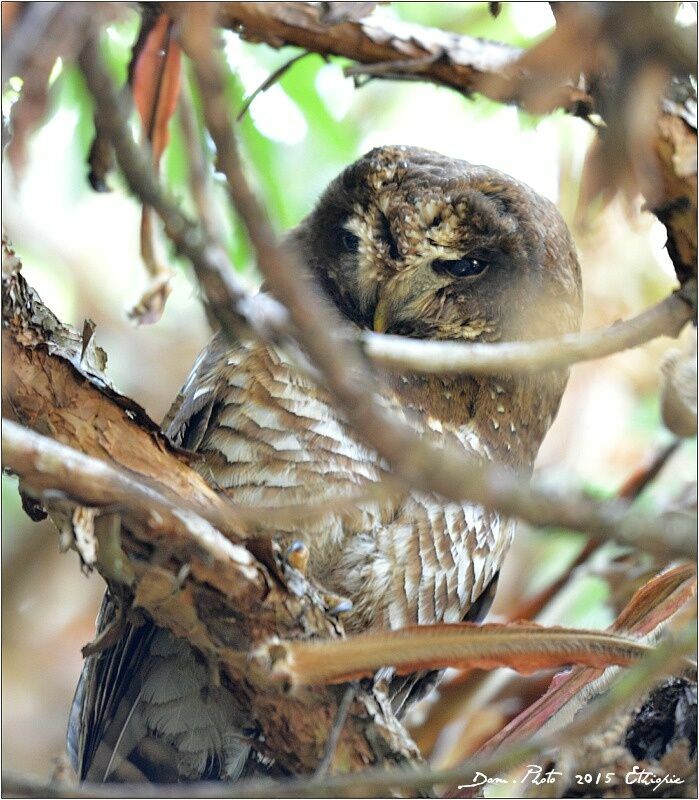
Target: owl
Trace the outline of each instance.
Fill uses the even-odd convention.
[[[487,509],[417,490],[381,495],[366,492],[390,475],[390,467],[353,432],[327,392],[279,348],[251,337],[232,345],[219,333],[201,354],[163,425],[173,443],[199,453],[198,470],[234,504],[270,509],[365,496],[365,500],[327,505],[327,513],[275,522],[273,534],[287,553],[307,555],[307,574],[332,597],[345,598],[336,607],[348,632],[399,628],[406,625],[479,620],[487,610],[515,523]],[[569,231],[553,204],[502,172],[416,148],[389,146],[373,150],[351,165],[330,184],[311,214],[287,238],[306,266],[319,297],[329,297],[338,316],[353,327],[422,339],[486,342],[532,340],[579,330],[581,311],[581,273]],[[227,688],[209,686],[209,670],[186,643],[150,623],[126,630],[119,642],[86,661],[71,712],[67,745],[80,779],[95,781],[231,780],[256,770],[255,750],[244,719],[237,718]],[[568,376],[564,370],[539,373],[446,376],[388,372],[382,376],[385,393],[378,399],[420,433],[459,446],[468,456],[528,472],[556,412]],[[389,682],[394,709],[400,714],[432,684],[433,674]],[[103,629],[115,615],[107,594],[97,624]]]

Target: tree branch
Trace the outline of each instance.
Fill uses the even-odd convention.
[[[468,96],[477,91],[490,96],[487,77],[506,78],[523,51],[503,43],[479,39],[413,24],[368,16],[358,19],[347,16],[328,20],[321,6],[307,2],[287,3],[224,2],[217,4],[217,17],[220,24],[237,32],[243,38],[253,42],[263,42],[275,48],[291,45],[326,56],[342,56],[369,67],[365,70],[354,68],[352,73],[392,78],[412,78],[450,87]],[[560,97],[563,108],[584,115],[592,109],[592,98],[584,91],[569,84],[561,87]],[[168,13],[178,14],[175,4],[165,3]],[[494,99],[500,99],[500,94],[493,94]]]
[[[529,487],[528,480],[497,466],[484,464],[447,447],[435,446],[427,437],[423,438],[374,401],[381,389],[341,322],[329,307],[308,292],[306,276],[294,254],[277,243],[267,217],[248,187],[239,158],[230,117],[223,101],[223,75],[220,61],[210,44],[210,31],[205,25],[184,19],[181,25],[184,49],[192,58],[204,105],[205,120],[217,147],[219,167],[227,177],[229,194],[248,231],[257,255],[257,263],[274,295],[283,300],[294,323],[300,343],[323,374],[337,402],[360,435],[391,463],[397,475],[408,483],[455,500],[468,500],[539,525],[558,524],[598,536],[607,536],[659,552],[692,553],[695,546],[691,520],[626,513],[628,507],[617,502],[598,503],[567,491],[565,498],[541,488]],[[104,70],[94,52],[89,59],[91,71]],[[114,100],[105,94],[96,100],[108,110]]]
[[[486,344],[414,340],[404,337],[365,332],[362,337],[365,352],[371,360],[389,367],[425,373],[463,373],[532,372],[543,369],[563,368],[582,361],[601,358],[626,349],[638,346],[660,336],[677,336],[687,322],[691,320],[696,312],[696,286],[693,282],[649,309],[632,318],[605,328],[580,334],[570,334],[541,341]]]
[[[3,414],[103,461],[107,460],[150,485],[168,501],[189,505],[190,511],[201,516],[233,541],[238,541],[247,536],[245,518],[211,488],[189,465],[191,457],[175,450],[157,426],[139,405],[115,391],[100,372],[107,357],[88,340],[60,322],[42,303],[17,270],[20,263],[3,240],[3,329],[2,338],[5,367],[3,371]]]
[[[7,419],[2,419],[2,445],[3,467],[22,477],[23,488],[40,500],[46,492],[58,490],[75,503],[120,513],[129,530],[150,544],[158,544],[184,562],[189,562],[197,578],[213,582],[223,591],[230,593],[233,586],[238,593],[251,581],[258,596],[264,588],[249,551],[231,542],[202,517],[188,508],[188,498],[181,498],[175,503],[141,478],[137,480],[125,472],[101,460],[87,456],[48,437],[42,436]]]
[[[6,398],[10,413],[58,439],[79,441],[93,457],[82,456],[10,424],[3,442],[27,485],[40,495],[60,478],[71,499],[102,505],[107,498],[124,513],[124,548],[143,557],[137,544],[167,536],[172,545],[162,548],[163,564],[135,560],[134,604],[147,609],[158,623],[189,639],[236,688],[252,717],[261,723],[266,740],[258,744],[292,772],[310,771],[318,761],[317,747],[303,729],[303,718],[312,718],[320,734],[332,730],[339,699],[326,689],[287,697],[271,690],[245,657],[249,649],[273,632],[294,638],[311,633],[326,638],[340,635],[311,586],[303,596],[293,596],[268,572],[274,568],[273,548],[266,567],[242,546],[229,543],[211,522],[234,538],[240,537],[240,520],[168,444],[151,421],[131,402],[119,396],[88,368],[89,335],[75,352],[54,339],[50,325],[11,317],[2,343],[11,348],[13,369]],[[629,513],[627,504],[594,502],[582,496],[564,496],[527,486],[527,480],[432,445],[382,410],[374,399],[382,387],[366,367],[357,339],[339,327],[335,333],[333,312],[311,303],[295,259],[277,243],[265,215],[245,182],[227,109],[221,102],[221,72],[207,40],[191,46],[207,116],[232,199],[251,235],[261,267],[276,295],[284,299],[289,311],[264,297],[250,298],[236,280],[230,265],[162,193],[146,155],[133,144],[124,113],[91,39],[79,59],[97,103],[100,128],[114,143],[119,163],[132,189],[163,218],[168,236],[191,262],[211,307],[228,335],[237,336],[249,327],[272,341],[289,341],[290,318],[297,335],[359,433],[387,459],[405,481],[455,499],[467,499],[540,524],[559,524],[632,542],[658,552],[693,553],[692,521],[683,517],[643,517]],[[373,693],[361,692],[355,699],[338,747],[338,761],[353,768],[369,763],[412,761],[417,753],[401,727]],[[352,790],[358,785],[386,788],[396,784],[430,786],[447,774],[418,769],[399,777],[383,772],[326,779],[314,792]],[[418,69],[430,74],[446,61],[462,70],[449,48],[392,60],[394,69]],[[236,612],[236,633],[246,645],[234,651],[206,621],[220,615],[221,605]],[[541,743],[505,753],[496,764],[517,763],[523,752],[540,752]],[[180,495],[196,498],[183,515],[178,511]],[[8,307],[21,319],[28,310],[14,300]],[[468,72],[478,69],[466,64],[461,91],[467,91]],[[265,796],[258,782],[248,788],[252,796]],[[184,548],[185,540],[195,542],[194,554]],[[268,796],[279,796],[279,786],[275,783]],[[105,452],[120,468],[104,463]],[[496,59],[482,66],[497,71]],[[297,3],[299,13],[314,7]],[[140,485],[126,470],[145,479]],[[43,410],[31,403],[39,395]],[[303,791],[301,781],[289,791]],[[335,28],[357,24],[350,19]],[[182,36],[196,36],[194,28]]]
[[[3,431],[4,464],[17,470],[23,490],[51,504],[45,490],[61,490],[61,500],[83,503],[122,517],[117,544],[131,568],[114,577],[100,557],[98,540],[96,565],[105,577],[125,582],[136,606],[147,610],[156,623],[189,640],[233,688],[248,717],[259,725],[265,738],[255,746],[292,772],[313,772],[321,756],[315,739],[331,732],[340,698],[330,688],[285,695],[258,670],[251,675],[246,653],[276,634],[291,639],[304,636],[339,637],[342,629],[315,588],[297,576],[293,593],[286,588],[282,565],[268,535],[260,539],[246,538],[235,508],[216,494],[188,464],[189,457],[175,451],[140,407],[112,390],[99,371],[98,358],[89,355],[94,344],[60,323],[41,303],[17,272],[19,260],[3,246],[3,351],[7,367],[3,372],[3,407],[8,414],[51,439],[6,422]],[[335,756],[346,768],[357,769],[369,763],[399,764],[420,758],[416,748],[385,702],[370,689],[357,692]],[[305,727],[312,718],[315,732],[311,737]]]
[[[468,345],[451,342],[428,342],[368,333],[361,335],[366,356],[384,365],[412,368],[418,371],[479,373],[529,369],[528,362],[533,363],[531,369],[556,367],[611,354],[643,343],[660,335],[675,335],[696,309],[696,288],[691,284],[684,289],[687,305],[674,296],[637,317],[604,330],[547,341]],[[243,326],[249,326],[264,338],[280,341],[291,331],[285,308],[266,295],[250,296],[236,279],[234,270],[220,247],[208,245],[194,224],[183,215],[176,206],[165,198],[146,156],[132,141],[126,121],[128,117],[124,102],[114,101],[100,104],[100,123],[108,137],[120,137],[121,165],[134,193],[144,202],[155,207],[165,224],[166,231],[178,249],[190,260],[210,306],[224,329],[239,335]],[[96,96],[105,100],[107,90],[114,94],[104,69],[96,74],[91,70],[86,76]],[[187,36],[206,27],[199,11],[188,21],[183,10],[175,7],[170,9],[188,29]],[[250,192],[239,188],[237,202],[246,205],[248,221],[261,212]],[[283,6],[282,14],[292,13],[287,4],[275,4],[236,3],[223,6],[250,7],[265,20],[271,6]],[[208,68],[205,78],[208,87],[202,97],[222,94],[221,76]],[[209,112],[216,115],[218,127],[231,127],[228,107],[209,103]],[[257,243],[275,241],[268,225],[267,231],[257,230]],[[219,157],[223,165],[236,158],[224,147]],[[346,328],[343,333],[350,342],[357,337]],[[308,13],[317,14],[316,6],[309,6]],[[268,253],[269,259],[276,256],[273,247]]]
[[[346,71],[356,76],[427,81],[454,89],[467,96],[477,92],[498,102],[514,103],[536,114],[560,107],[583,118],[601,110],[599,74],[589,78],[577,77],[585,68],[604,72],[594,53],[603,33],[613,36],[609,43],[614,46],[614,34],[634,41],[644,16],[652,21],[639,29],[648,39],[647,48],[663,61],[671,74],[695,73],[696,51],[691,31],[677,28],[671,19],[647,17],[651,12],[638,8],[633,15],[613,8],[615,4],[602,4],[593,12],[581,6],[574,9],[582,27],[565,30],[559,13],[555,31],[528,52],[503,44],[418,25],[350,13],[327,15],[321,5],[302,2],[230,2],[217,4],[218,22],[252,42],[263,42],[276,49],[289,44],[324,56],[337,55],[358,63]],[[653,148],[660,168],[642,176],[642,190],[653,212],[668,230],[667,248],[681,283],[696,275],[697,241],[696,93],[688,79],[678,79],[669,87],[656,122]],[[610,8],[616,17],[614,32],[608,29]],[[167,3],[169,14],[182,14],[177,4]]]
[[[361,351],[333,310],[308,292],[305,275],[293,254],[277,242],[266,215],[249,189],[238,156],[229,112],[223,100],[221,64],[210,43],[210,29],[198,19],[189,22],[181,20],[184,49],[192,58],[203,101],[206,121],[217,147],[219,168],[225,173],[231,198],[246,226],[257,255],[257,263],[275,296],[284,300],[301,345],[324,376],[337,401],[358,433],[392,464],[397,476],[410,484],[454,500],[468,500],[535,524],[564,526],[599,537],[608,537],[667,556],[669,552],[691,558],[696,549],[692,518],[675,515],[655,516],[631,512],[626,504],[617,501],[597,502],[569,490],[564,494],[530,486],[527,479],[495,465],[487,464],[421,437],[374,401],[381,390],[376,378],[367,369]],[[132,190],[160,213],[176,244],[185,240],[183,251],[193,262],[204,292],[224,331],[235,341],[240,327],[240,307],[245,305],[238,286],[225,300],[230,281],[212,270],[194,237],[182,234],[183,217],[164,199],[147,159],[142,157],[125,124],[126,118],[103,65],[94,39],[85,44],[79,61],[97,104],[97,113],[105,130],[111,133],[117,159]]]

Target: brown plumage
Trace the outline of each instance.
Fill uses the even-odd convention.
[[[414,148],[388,147],[371,151],[331,183],[313,212],[288,238],[344,318],[355,325],[418,338],[494,341],[528,340],[579,329],[581,308],[579,267],[567,228],[553,205],[505,174]],[[279,350],[249,339],[232,348],[217,335],[198,361],[163,426],[176,443],[202,453],[201,471],[236,503],[272,507],[348,497],[381,480],[389,467],[355,436],[324,389],[318,387]],[[365,502],[309,520],[275,526],[275,534],[286,544],[303,540],[310,550],[309,573],[326,590],[351,599],[353,606],[343,617],[347,631],[473,618],[492,588],[513,533],[513,522],[469,503],[447,503],[433,494],[415,491],[401,497]],[[190,693],[207,680],[204,673],[189,682],[173,681],[173,676],[197,672],[189,647],[173,641],[166,632],[150,628],[135,633],[111,650],[89,661],[76,696],[69,741],[81,775],[93,779],[133,779],[134,769],[151,779],[236,777],[249,761],[241,721],[222,714],[210,719]],[[382,400],[420,431],[430,431],[455,442],[471,455],[528,471],[560,402],[567,375],[559,372],[546,374],[448,377],[386,374],[389,389]],[[398,706],[416,695],[415,681],[395,685]],[[113,678],[115,661],[123,665],[120,683]],[[95,713],[95,695],[102,704]]]

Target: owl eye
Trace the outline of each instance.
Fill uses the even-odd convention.
[[[360,240],[355,234],[345,230],[342,232],[341,241],[342,249],[349,253],[355,253],[358,251]]]
[[[484,273],[489,268],[489,262],[482,259],[472,258],[464,258],[456,260],[447,260],[439,259],[432,262],[433,268],[437,271],[446,273],[455,277],[475,277]]]

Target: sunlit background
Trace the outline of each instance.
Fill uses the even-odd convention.
[[[280,231],[297,224],[332,177],[364,151],[381,144],[417,145],[504,170],[556,202],[573,230],[583,269],[585,289],[585,330],[631,315],[663,297],[673,285],[673,270],[664,248],[664,228],[637,203],[614,201],[604,212],[576,219],[576,204],[583,158],[594,133],[588,124],[558,112],[542,120],[480,98],[468,100],[451,90],[426,84],[371,81],[359,88],[342,74],[345,61],[310,55],[293,65],[280,81],[255,99],[239,128],[249,173]],[[27,168],[19,179],[4,170],[3,223],[23,262],[24,276],[60,318],[80,328],[86,317],[97,322],[96,340],[109,354],[108,375],[120,391],[140,402],[154,419],[162,418],[210,333],[186,266],[167,256],[179,268],[163,318],[156,325],[136,327],[125,316],[147,283],[138,251],[139,205],[127,196],[119,178],[111,176],[112,193],[96,194],[87,186],[85,160],[94,130],[86,87],[73,65],[58,63],[53,71],[49,117],[30,141]],[[81,576],[76,554],[59,555],[56,534],[48,522],[33,524],[21,511],[15,480],[2,477],[3,753],[5,767],[46,775],[62,749],[68,709],[81,664],[80,647],[90,639],[103,586],[99,576]],[[559,415],[540,453],[539,469],[550,481],[578,483],[607,496],[657,448],[671,438],[660,422],[658,365],[676,342],[661,339],[632,352],[575,368]],[[555,22],[546,3],[505,3],[497,20],[489,15],[486,3],[393,3],[375,13],[526,47],[538,40]],[[502,613],[564,571],[585,542],[581,535],[532,532],[522,526],[501,580],[496,612]],[[621,553],[610,545],[599,551],[544,616],[543,621],[579,626],[605,627],[615,616],[612,560]],[[232,71],[228,88],[232,116],[256,87],[298,51],[243,43],[234,34],[225,33],[223,46]],[[695,442],[685,442],[642,502],[663,502],[696,472]],[[184,144],[176,116],[161,171],[172,193],[189,210]],[[123,80],[137,28],[136,14],[126,10],[123,22],[108,29],[104,44],[113,74]],[[258,279],[247,246],[225,203],[223,186],[218,182],[221,220],[235,265],[253,285]],[[444,763],[454,756],[465,730],[451,728],[440,737],[434,756]],[[21,86],[11,79],[3,94],[3,114],[7,114]]]

